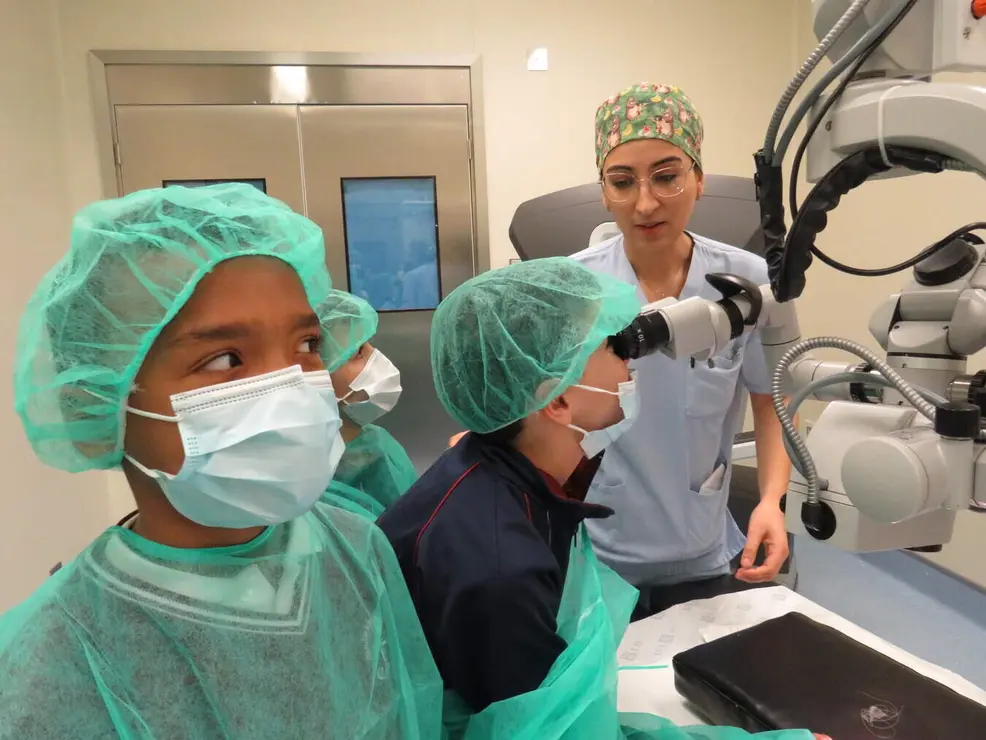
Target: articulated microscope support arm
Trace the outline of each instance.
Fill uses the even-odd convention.
[[[774,385],[774,404],[787,430],[791,418],[780,399],[791,394],[794,407],[804,397],[831,400],[812,428],[806,444],[795,434],[790,449],[798,471],[793,477],[787,501],[788,528],[854,551],[936,546],[950,541],[955,513],[986,494],[986,473],[980,424],[986,377],[964,375],[966,358],[986,346],[986,272],[981,245],[968,236],[986,222],[959,229],[898,269],[914,268],[913,282],[879,306],[870,322],[870,330],[886,353],[886,360],[849,341],[833,337],[806,341],[788,352],[794,333],[770,325],[773,308],[765,300],[760,323],[768,362],[780,362]],[[823,257],[814,242],[843,196],[869,179],[956,169],[986,172],[986,87],[930,81],[938,71],[986,71],[986,23],[968,0],[874,0],[868,4],[843,0],[813,0],[817,33],[822,42],[786,90],[755,161],[773,295],[784,301],[800,296],[812,255]],[[807,105],[814,110],[795,165],[806,150],[808,180],[817,184],[803,203],[791,202],[797,211],[789,230],[784,224],[781,168],[784,153]],[[778,142],[777,134],[789,105],[824,53],[834,57],[832,70],[807,96]],[[819,362],[797,353],[825,346],[847,350],[865,362]],[[827,264],[859,275],[868,271],[847,268],[826,257]],[[841,383],[821,390],[826,380]],[[833,90],[826,89],[842,75]]]
[[[986,121],[986,88],[954,83],[930,82],[915,80],[877,80],[850,85],[819,128],[808,147],[807,174],[809,181],[816,182],[849,156],[873,147],[899,146],[939,153],[972,170],[986,173],[986,138],[982,134]]]

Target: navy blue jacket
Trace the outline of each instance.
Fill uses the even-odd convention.
[[[579,490],[566,492],[515,449],[494,445],[470,433],[438,460],[377,522],[394,547],[445,687],[456,691],[476,713],[490,704],[538,688],[567,644],[556,634],[556,622],[574,534],[584,519],[611,516],[612,509],[581,502],[602,457],[579,469],[569,485],[576,480]]]

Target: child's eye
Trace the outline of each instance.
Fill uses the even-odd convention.
[[[308,353],[313,354],[319,352],[321,345],[321,337],[309,337],[302,341],[299,347],[298,351],[302,353]]]
[[[202,370],[210,372],[223,372],[231,370],[235,367],[242,365],[242,360],[234,353],[228,352],[214,358],[204,365],[203,364]]]

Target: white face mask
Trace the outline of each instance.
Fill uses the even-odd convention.
[[[393,409],[398,401],[402,390],[399,370],[381,351],[374,349],[361,371],[351,383],[349,392],[339,400],[345,413],[356,423],[361,426],[372,423]],[[347,399],[361,391],[367,395],[367,400],[350,403]]]
[[[341,423],[328,371],[305,373],[297,366],[262,375],[207,387],[171,396],[174,417],[128,408],[129,412],[147,418],[177,423],[186,456],[178,474],[149,469],[129,456],[125,458],[145,474],[157,480],[166,497],[181,515],[204,526],[237,529],[276,524],[293,519],[309,511],[329,485],[345,446],[340,433]]]
[[[574,385],[573,387],[595,392],[618,396],[620,405],[624,415],[622,420],[603,429],[588,431],[574,425],[567,427],[584,434],[580,443],[587,458],[593,458],[624,434],[632,425],[638,415],[639,409],[639,400],[636,384],[636,371],[630,370],[630,380],[619,384],[616,392],[583,385]]]

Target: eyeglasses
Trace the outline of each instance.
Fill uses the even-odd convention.
[[[637,199],[639,195],[639,183],[649,183],[651,195],[656,198],[669,198],[679,195],[684,191],[687,181],[687,177],[695,165],[693,161],[689,166],[681,164],[662,167],[651,172],[647,177],[639,178],[630,173],[624,172],[611,172],[604,175],[600,181],[603,190],[608,199],[614,202],[624,202]]]

